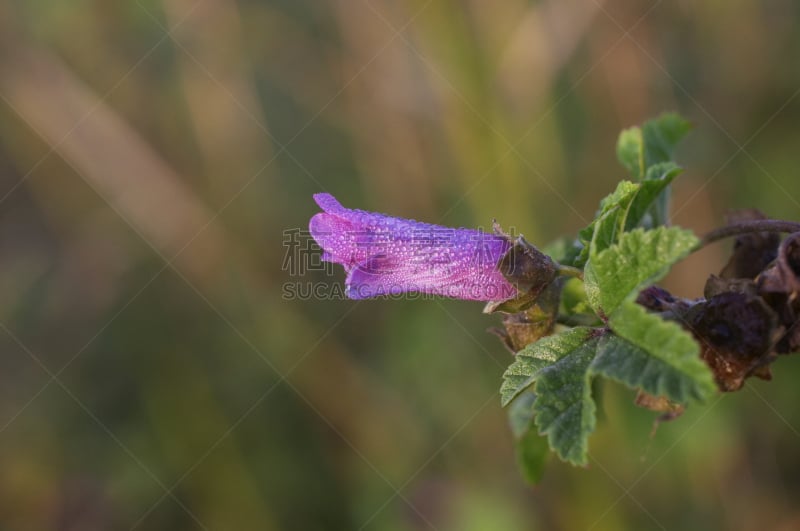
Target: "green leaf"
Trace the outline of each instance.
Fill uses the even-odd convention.
[[[643,145],[642,132],[639,127],[632,127],[622,131],[618,139],[616,151],[618,160],[631,174],[636,180],[641,179],[644,173]]]
[[[581,466],[587,463],[588,437],[595,427],[595,405],[591,396],[591,376],[589,369],[599,339],[596,335],[596,329],[585,327],[576,327],[554,335],[546,337],[520,351],[515,361],[504,374],[504,382],[500,392],[504,406],[535,382],[535,397],[531,411],[535,416],[535,422],[541,435],[546,435],[550,447],[564,460]],[[512,429],[519,430],[521,425],[520,414],[517,410],[512,417]]]
[[[506,406],[518,395],[532,384],[539,371],[552,364],[581,346],[590,336],[593,329],[584,327],[576,327],[560,333],[545,337],[519,351],[516,355],[515,360],[503,374],[504,381],[500,389],[502,406]]]
[[[524,478],[529,484],[534,485],[540,483],[549,454],[548,440],[537,433],[536,430],[531,429],[516,442],[516,457]]]
[[[616,189],[610,194],[601,200],[599,210],[595,217],[600,217],[612,211],[628,204],[636,194],[639,188],[639,184],[624,180],[619,182]]]
[[[670,182],[679,174],[683,171],[682,168],[672,161],[665,162],[661,162],[653,165],[648,168],[644,179],[645,182],[654,181],[661,181],[666,180]]]
[[[621,181],[614,192],[602,200],[599,216],[594,223],[594,229],[589,242],[597,248],[603,249],[613,244],[617,237],[624,229],[629,207],[639,192],[640,185],[627,181]]]
[[[617,141],[617,158],[636,180],[640,180],[646,177],[648,169],[655,164],[672,161],[676,145],[691,129],[691,124],[675,113],[666,113],[657,118],[646,122],[640,127],[632,127],[622,131]]]
[[[612,244],[618,232],[624,224],[627,213],[627,209],[638,193],[640,185],[627,181],[621,181],[613,192],[601,200],[595,219],[586,227],[579,231],[578,238],[582,248],[572,265],[580,267],[588,260],[591,242],[595,241],[597,246],[604,248]]]
[[[533,404],[536,398],[535,392],[529,391],[524,391],[512,402],[508,410],[508,415],[509,423],[512,433],[516,439],[522,438],[530,429],[533,424]]]
[[[541,479],[549,452],[549,446],[546,438],[539,435],[533,427],[534,421],[533,403],[536,399],[535,393],[526,391],[513,401],[509,409],[509,421],[515,440],[516,457],[524,478],[530,484],[537,484]]]
[[[648,121],[642,126],[643,157],[645,172],[650,166],[664,162],[672,161],[675,148],[679,142],[692,128],[691,124],[676,113],[665,113],[655,119]]]
[[[624,230],[629,231],[639,226],[646,228],[653,228],[652,220],[646,221],[647,215],[662,201],[658,201],[669,192],[668,188],[672,181],[684,170],[672,162],[666,162],[657,164],[648,168],[645,179],[640,183],[639,191],[628,207]],[[666,217],[666,208],[667,200],[663,200],[662,212],[653,212],[654,216],[663,221]]]
[[[635,298],[640,290],[664,277],[671,265],[685,257],[698,242],[693,233],[676,227],[661,227],[648,231],[637,229],[622,234],[617,244],[596,253],[592,252],[584,272],[585,287],[588,301],[598,315],[610,316],[624,300]]]
[[[596,220],[579,232],[579,242],[583,247],[571,263],[577,267],[584,265],[588,259],[592,245],[596,252],[605,249],[614,243],[623,232],[631,230],[643,224],[650,228],[652,224],[646,221],[647,216],[662,193],[664,193],[675,177],[681,173],[682,169],[672,162],[658,164],[649,168],[644,180],[639,183],[633,183],[629,181],[621,181],[614,192],[602,199]]]
[[[583,337],[584,341],[567,352],[562,353],[556,362],[540,370],[536,377],[535,390],[537,397],[533,407],[535,415],[535,421],[541,435],[547,435],[549,445],[561,459],[577,465],[587,465],[588,438],[595,426],[595,413],[596,407],[591,395],[591,374],[589,367],[594,357],[599,338],[591,335],[592,329],[573,328]]]
[[[596,356],[591,366],[592,372],[615,380],[634,388],[638,387],[652,395],[666,397],[675,402],[686,403],[691,400],[704,401],[717,392],[709,367],[701,360],[697,343],[688,333],[675,323],[666,321],[656,315],[647,313],[645,309],[633,302],[623,302],[612,316],[608,324],[615,334],[608,334],[599,341]]]

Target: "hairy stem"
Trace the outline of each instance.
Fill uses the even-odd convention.
[[[755,220],[738,222],[721,228],[715,229],[704,235],[694,251],[698,250],[709,244],[725,238],[751,233],[762,232],[772,232],[787,233],[800,232],[800,223],[788,221],[766,219],[768,220]]]

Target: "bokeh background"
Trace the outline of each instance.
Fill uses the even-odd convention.
[[[687,171],[674,185],[673,222],[702,232],[721,224],[728,210],[753,206],[777,218],[800,220],[800,181],[797,170],[800,112],[800,3],[785,0],[626,2],[619,0],[394,1],[374,0],[9,0],[0,8],[0,529],[55,530],[349,530],[800,529],[800,414],[797,407],[800,359],[780,359],[773,383],[755,382],[650,433],[653,415],[632,405],[632,392],[607,384],[588,470],[552,461],[540,486],[526,487],[515,466],[512,439],[496,391],[510,357],[485,329],[498,322],[476,303],[445,300],[349,301],[328,297],[286,297],[286,286],[341,286],[344,274],[302,265],[316,256],[286,242],[317,210],[310,195],[327,190],[347,205],[454,226],[488,226],[493,217],[540,245],[585,225],[600,199],[624,174],[613,153],[618,130],[668,110],[678,110],[697,126],[678,154]],[[682,295],[699,296],[706,276],[724,265],[729,243],[708,248],[674,270],[666,284]]]

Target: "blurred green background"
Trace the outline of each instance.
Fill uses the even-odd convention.
[[[800,180],[797,175],[800,105],[800,3],[783,0],[724,2],[525,1],[240,0],[13,0],[0,3],[0,473],[0,528],[36,530],[177,529],[346,530],[800,529],[800,413],[796,407],[800,360],[789,357],[776,363],[774,382],[751,382],[743,391],[691,410],[650,437],[652,414],[632,406],[632,392],[608,384],[586,471],[552,461],[540,486],[531,489],[521,481],[497,388],[510,357],[485,329],[498,323],[477,302],[285,299],[285,284],[342,285],[343,272],[288,270],[284,232],[308,227],[315,192],[330,191],[345,205],[455,226],[488,226],[493,217],[539,244],[580,228],[624,173],[613,155],[618,131],[667,110],[678,110],[697,126],[678,156],[687,169],[674,188],[673,222],[703,232],[722,223],[728,209],[756,207],[777,218],[800,219]],[[729,243],[710,247],[675,269],[666,284],[681,295],[698,296],[707,275],[724,265]]]

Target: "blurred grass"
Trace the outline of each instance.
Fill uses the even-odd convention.
[[[0,527],[11,529],[541,529],[797,529],[799,418],[793,407],[800,368],[796,359],[779,360],[772,383],[757,382],[650,434],[651,415],[632,406],[630,393],[609,384],[604,395],[605,418],[592,440],[591,468],[579,471],[553,461],[539,488],[525,488],[515,467],[509,430],[495,394],[508,355],[484,329],[494,324],[475,304],[455,301],[351,301],[282,300],[284,282],[332,280],[318,273],[299,279],[282,270],[284,229],[307,227],[314,192],[330,191],[346,205],[451,225],[487,226],[493,217],[539,244],[581,227],[622,174],[613,152],[618,130],[666,110],[679,110],[697,126],[679,154],[688,170],[676,183],[673,221],[701,232],[719,224],[729,208],[756,207],[776,217],[798,219],[800,190],[794,167],[800,101],[798,6],[790,1],[632,4],[617,1],[455,2],[152,0],[129,2],[14,0],[0,5],[0,309],[0,470]],[[706,276],[722,267],[727,249],[722,244],[697,254],[671,274],[668,287],[686,295],[698,295]]]

